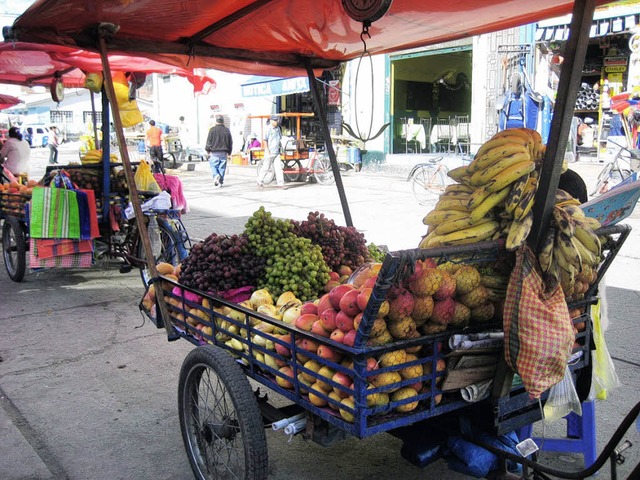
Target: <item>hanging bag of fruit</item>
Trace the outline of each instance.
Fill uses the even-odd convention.
[[[542,393],[562,380],[575,338],[572,324],[563,290],[556,280],[550,285],[546,285],[539,271],[535,254],[526,244],[516,251],[516,265],[510,277],[503,313],[503,324],[505,335],[505,361],[522,379],[523,385],[532,398],[539,398]]]

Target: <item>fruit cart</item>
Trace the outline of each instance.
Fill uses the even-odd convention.
[[[159,327],[166,329],[169,340],[184,338],[198,346],[185,359],[180,373],[178,403],[183,440],[196,478],[217,478],[230,472],[241,478],[267,478],[266,425],[294,434],[301,433],[325,445],[349,435],[363,438],[386,431],[407,439],[415,432],[446,430],[446,424],[482,419],[486,430],[498,435],[540,419],[538,405],[504,368],[502,349],[490,342],[488,354],[493,357],[493,395],[471,407],[445,387],[456,348],[451,336],[502,328],[497,315],[487,315],[463,330],[439,326],[432,331],[407,328],[402,316],[393,325],[392,341],[377,341],[389,327],[377,321],[392,290],[429,286],[422,273],[448,263],[466,269],[463,283],[471,283],[472,270],[510,266],[509,240],[478,241],[464,246],[437,246],[449,232],[429,238],[426,248],[389,253],[379,267],[351,280],[354,284],[376,277],[361,304],[359,321],[345,319],[340,340],[316,332],[301,308],[294,320],[276,319],[263,308],[267,301],[241,290],[230,296],[209,293],[209,289],[185,285],[177,275],[185,274],[167,264],[150,265],[153,278],[140,306]],[[522,2],[497,2],[488,7],[469,1],[445,8],[429,2],[421,4],[383,0],[363,6],[352,1],[297,4],[309,16],[289,13],[287,2],[271,2],[267,13],[260,1],[218,18],[217,3],[208,3],[212,17],[219,20],[203,30],[200,10],[161,11],[152,18],[137,15],[137,10],[149,7],[145,1],[126,6],[117,28],[102,28],[98,41],[106,78],[110,78],[106,50],[139,49],[157,57],[187,64],[196,56],[202,64],[242,71],[291,75],[308,72],[325,139],[330,137],[313,72],[359,56],[360,41],[365,43],[364,54],[391,52],[513,26],[569,12],[572,2],[543,1],[534,8]],[[539,175],[539,186],[527,203],[531,214],[528,227],[515,229],[520,244],[527,238],[534,251],[543,251],[555,209],[557,188],[570,117],[592,14],[596,1],[575,2],[571,28],[559,90],[552,131]],[[589,262],[594,274],[578,297],[569,298],[569,307],[578,312],[573,321],[585,327],[573,338],[575,361],[571,368],[577,374],[590,363],[590,308],[597,300],[597,284],[630,231],[622,225],[593,230],[598,254]],[[80,45],[96,49],[96,39],[89,36],[86,29],[110,17],[98,7],[85,18],[68,19],[58,7],[76,7],[74,0],[39,2],[16,21],[16,35],[25,40],[57,42],[62,31]],[[322,35],[303,36],[314,18],[323,25],[333,24],[319,12],[334,12],[344,7],[353,21],[343,17],[347,34],[318,27],[328,38],[318,40]],[[322,299],[341,311],[355,313],[353,287],[335,287],[314,306],[319,310]],[[333,147],[329,141],[327,147],[348,227],[352,223]],[[260,391],[254,392],[247,377],[292,401],[285,409],[276,408]],[[253,51],[257,38],[247,32],[259,32],[262,46],[267,35],[271,50]],[[492,223],[481,230],[484,239],[492,237],[498,227]],[[216,263],[216,254],[204,251],[202,262]],[[295,23],[297,19],[305,24],[283,28],[283,21]],[[601,468],[609,452],[588,471]],[[450,301],[441,315],[453,315]],[[568,229],[560,217],[554,228]],[[134,195],[137,221],[142,217]],[[180,24],[179,33],[166,25]],[[406,295],[398,307],[411,302]],[[56,26],[48,32],[42,23]],[[280,308],[294,301],[285,298]],[[518,463],[530,463],[527,459],[515,458]],[[144,29],[138,18],[150,23]],[[122,131],[116,114],[117,133]],[[150,40],[140,40],[142,31]]]

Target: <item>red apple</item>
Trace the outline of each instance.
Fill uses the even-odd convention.
[[[333,331],[336,327],[335,319],[338,312],[332,308],[326,308],[320,315],[320,320],[325,330],[329,331]]]
[[[318,315],[318,306],[311,302],[305,302],[300,308],[300,315],[311,314]]]
[[[365,288],[363,287],[360,291],[358,296],[357,299],[357,304],[360,310],[364,311],[369,301],[372,292],[372,288]]]
[[[354,289],[345,293],[340,300],[340,310],[352,317],[358,314],[361,310],[358,305],[357,301],[360,291],[356,289]]]
[[[350,394],[346,389],[351,387],[353,381],[351,377],[346,374],[342,372],[337,372],[333,375],[332,380],[337,383],[341,385],[346,388],[340,388],[333,385],[333,391],[337,393],[341,398],[347,398]]]
[[[342,284],[333,288],[329,293],[329,299],[332,307],[336,310],[340,310],[340,301],[343,295],[350,291],[354,290],[356,288],[351,284]]]
[[[330,302],[329,295],[329,293],[324,294],[326,295],[321,296],[317,304],[317,308],[318,312],[317,315],[320,316],[322,315],[322,312],[328,308],[333,308]]]
[[[359,312],[354,318],[354,326],[353,328],[357,331],[362,320],[363,314],[363,312]]]
[[[322,324],[321,320],[316,320],[313,324],[311,330],[311,332],[324,337],[329,337],[330,333],[330,332],[325,329]]]
[[[306,315],[301,315],[297,318],[295,322],[295,326],[300,329],[306,331],[311,331],[313,323],[319,319],[318,315],[312,314],[304,314]]]
[[[354,318],[348,315],[344,311],[339,311],[336,315],[335,319],[336,327],[345,332],[345,333],[354,328]]]
[[[330,335],[330,339],[338,343],[343,343],[343,339],[345,334],[346,333],[341,330],[337,328],[336,329],[332,331]]]
[[[345,335],[343,341],[344,344],[349,346],[353,346],[355,343],[356,336],[357,334],[356,330],[352,329],[345,333]]]
[[[328,360],[338,363],[341,359],[341,353],[340,353],[334,349],[327,345],[322,344],[318,347],[317,351],[317,355]]]

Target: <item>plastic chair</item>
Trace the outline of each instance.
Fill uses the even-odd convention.
[[[425,149],[426,153],[430,153],[430,145],[429,138],[431,130],[432,125],[432,121],[431,118],[420,118],[420,123],[423,127],[425,134],[427,138],[426,147]]]
[[[456,135],[457,139],[456,148],[459,152],[461,154],[469,153],[470,149],[470,139],[469,124],[470,120],[469,115],[460,115],[455,117],[455,121]]]
[[[437,151],[442,152],[449,152],[451,144],[451,124],[448,118],[437,118],[436,121],[437,135],[437,139],[435,143]]]

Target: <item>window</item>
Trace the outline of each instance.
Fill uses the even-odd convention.
[[[89,111],[84,111],[83,114],[83,123],[87,124],[88,123],[93,123],[93,112]],[[97,125],[102,123],[102,112],[95,112],[95,117]]]
[[[55,111],[50,111],[50,122],[53,124],[64,124],[73,123],[73,111],[64,111],[59,110]]]

